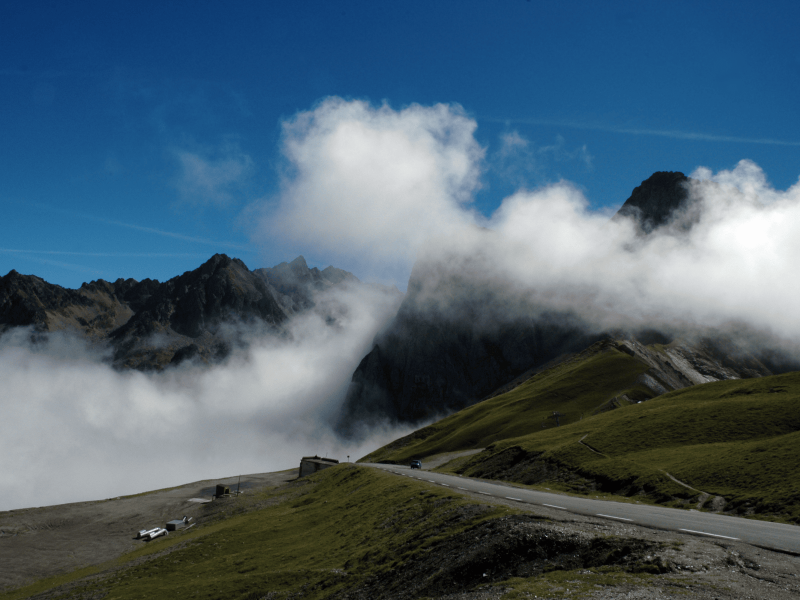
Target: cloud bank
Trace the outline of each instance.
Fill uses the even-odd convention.
[[[368,350],[373,337],[397,308],[397,298],[376,290],[356,293],[351,290],[319,297],[320,304],[337,304],[337,324],[331,327],[319,313],[306,313],[290,321],[287,337],[264,337],[223,365],[208,368],[192,365],[158,374],[114,371],[83,341],[65,335],[50,335],[45,342],[31,346],[24,329],[0,337],[0,415],[0,510],[120,496],[207,478],[281,470],[298,466],[301,455],[318,454],[352,461],[396,437],[397,431],[375,431],[369,440],[348,444],[336,438],[329,426],[355,367]]]
[[[629,221],[609,221],[608,216],[591,211],[586,196],[568,181],[511,195],[492,215],[480,215],[469,204],[479,185],[484,152],[472,136],[477,124],[455,106],[413,106],[400,110],[329,98],[315,109],[300,114],[285,125],[284,153],[292,168],[281,199],[278,222],[285,232],[309,247],[354,259],[365,256],[395,263],[396,273],[408,273],[415,257],[425,261],[452,261],[460,269],[472,269],[474,279],[499,282],[543,309],[573,310],[600,328],[663,324],[691,328],[743,323],[778,336],[800,340],[800,314],[791,308],[799,286],[793,267],[800,261],[800,240],[795,233],[800,222],[800,183],[784,191],[772,189],[760,167],[748,160],[716,174],[700,166],[692,176],[699,181],[691,187],[697,222],[689,232],[669,227],[643,239]],[[505,140],[507,154],[527,149],[527,141],[514,135]]]
[[[476,125],[459,106],[438,105],[430,107],[415,105],[396,111],[385,105],[375,108],[364,102],[329,98],[312,111],[301,113],[283,126],[283,152],[290,165],[277,211],[262,223],[262,235],[271,236],[278,234],[307,243],[325,255],[356,257],[363,266],[390,270],[395,276],[407,272],[414,260],[416,251],[424,240],[459,229],[477,218],[470,207],[473,192],[478,188],[483,151],[473,136]]]

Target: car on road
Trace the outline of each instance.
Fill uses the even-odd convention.
[[[413,469],[421,469],[421,461],[417,460],[412,460],[410,463],[410,468]]]

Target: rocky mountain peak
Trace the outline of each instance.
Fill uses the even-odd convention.
[[[614,217],[615,220],[624,217],[633,218],[639,225],[645,234],[671,222],[674,218],[688,206],[689,194],[689,185],[692,180],[680,172],[663,171],[654,173],[633,190],[631,194]]]
[[[293,270],[298,271],[303,271],[310,270],[305,259],[305,258],[301,255],[289,263],[289,265]]]
[[[313,297],[316,293],[334,286],[350,283],[358,285],[360,281],[352,273],[330,266],[321,271],[316,267],[310,268],[302,255],[288,263],[284,262],[274,267],[257,269],[252,271],[265,281],[287,314],[309,309],[314,307]]]

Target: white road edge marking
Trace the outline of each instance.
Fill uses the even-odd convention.
[[[694,530],[684,529],[678,529],[681,531],[693,533],[708,536],[723,538],[733,540],[738,540],[739,538],[704,532]]]
[[[722,538],[732,540],[738,540],[741,538],[738,538],[694,530],[681,528],[679,531],[714,537]],[[598,513],[597,516],[632,522],[632,519],[608,515]],[[566,508],[548,504],[541,504],[544,506],[563,510],[567,510]],[[515,501],[523,502],[522,499],[511,497],[504,497],[507,499]],[[422,479],[411,475],[406,475],[402,473],[394,472],[412,478]],[[492,494],[486,492],[478,491],[477,493],[491,496]],[[459,487],[458,490],[469,491],[467,488]],[[443,483],[439,484],[446,487],[450,487],[448,484]],[[436,483],[434,480],[428,480],[429,482]]]

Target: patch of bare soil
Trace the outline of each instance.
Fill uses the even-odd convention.
[[[84,502],[0,512],[0,592],[14,589],[44,578],[103,563],[135,549],[145,542],[135,539],[139,530],[165,526],[167,521],[189,516],[196,522],[211,512],[195,499],[210,500],[219,482],[236,490],[238,477],[201,481],[162,491],[101,501]],[[246,495],[249,490],[280,485],[297,477],[297,469],[275,473],[245,475],[241,476],[241,488]]]

